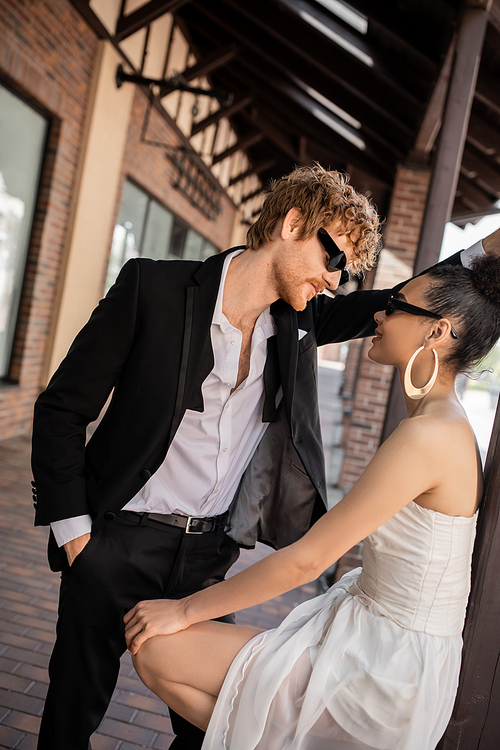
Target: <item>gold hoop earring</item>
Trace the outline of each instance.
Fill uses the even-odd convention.
[[[435,364],[433,373],[429,381],[422,388],[416,388],[411,381],[411,370],[416,356],[425,348],[422,346],[416,350],[410,359],[406,367],[404,377],[404,389],[408,397],[413,400],[419,400],[425,397],[429,392],[435,383],[438,374],[439,364],[437,352],[433,348],[434,360]]]

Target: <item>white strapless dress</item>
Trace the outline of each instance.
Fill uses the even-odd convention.
[[[229,669],[208,728],[202,750],[364,750],[368,748],[399,750],[434,750],[449,721],[457,688],[461,658],[463,621],[470,587],[470,566],[477,518],[451,517],[410,503],[364,541],[363,567],[349,572],[325,593],[295,608],[278,628],[256,636],[240,651]]]

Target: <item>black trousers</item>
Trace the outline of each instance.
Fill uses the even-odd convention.
[[[182,530],[152,521],[144,514],[140,526],[118,515],[114,519],[106,521],[92,536],[88,544],[70,567],[62,573],[56,641],[49,666],[49,687],[38,740],[38,750],[88,750],[90,735],[96,730],[106,711],[117,681],[120,657],[125,650],[123,615],[139,601],[156,598],[179,598],[221,581],[239,554],[237,545],[221,530],[200,535],[186,535]],[[174,714],[172,720],[174,731],[182,732],[182,737],[174,741],[173,746],[193,750],[202,746],[203,732]]]

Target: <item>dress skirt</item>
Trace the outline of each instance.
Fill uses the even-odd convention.
[[[462,636],[438,636],[402,627],[378,604],[366,596],[357,583],[361,568],[348,573],[325,593],[295,608],[278,628],[258,635],[241,650],[229,669],[207,731],[202,750],[365,750],[371,748],[398,750],[434,750],[449,721],[458,684],[462,644]]]

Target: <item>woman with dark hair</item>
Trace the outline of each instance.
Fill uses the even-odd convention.
[[[201,729],[208,728],[203,750],[363,750],[374,748],[401,750],[432,750],[441,737],[451,713],[458,682],[462,643],[461,635],[470,584],[470,564],[482,486],[481,464],[472,430],[454,391],[455,378],[481,360],[500,336],[500,258],[483,257],[474,262],[471,270],[457,266],[438,267],[406,284],[375,317],[377,327],[369,357],[376,362],[397,366],[409,415],[381,447],[353,489],[299,541],[275,553],[228,580],[179,601],[157,600],[140,603],[125,616],[127,642],[139,675],[158,696]],[[313,579],[361,539],[365,539],[362,567],[347,574],[326,593],[295,608],[277,629],[264,632],[207,620],[265,601]]]

